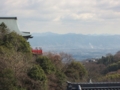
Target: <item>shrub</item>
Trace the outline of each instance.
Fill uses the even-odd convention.
[[[45,56],[41,56],[36,59],[36,60],[45,72],[47,74],[54,73],[56,71],[55,68],[54,64],[52,63],[50,59],[49,59]]]
[[[27,42],[26,41],[23,37],[19,35],[14,32],[12,32],[10,33],[5,35],[3,41],[4,39],[4,44],[2,45],[6,46],[6,47],[11,49],[11,48],[19,52],[31,52],[31,49],[29,43]]]
[[[72,61],[68,66],[65,72],[66,76],[70,79],[72,79],[72,81],[77,81],[82,80],[85,75],[86,75],[86,71],[84,67],[81,63],[76,61]]]
[[[111,73],[113,74],[109,74],[100,78],[99,77],[100,81],[109,82],[119,82],[120,80],[120,74],[118,73]]]
[[[61,90],[61,89],[64,90],[66,83],[66,77],[64,73],[59,70],[56,71],[57,83],[58,84],[57,88],[60,88],[57,90]]]
[[[0,73],[0,90],[14,90],[16,81],[15,80],[14,74],[12,70],[10,69],[3,69],[5,70],[1,70]]]
[[[46,76],[42,68],[38,65],[34,65],[30,70],[28,73],[28,77],[29,76],[33,79],[35,80],[46,81]]]
[[[116,71],[120,69],[120,60],[119,62],[108,65],[107,68],[103,71],[105,74],[109,72]]]

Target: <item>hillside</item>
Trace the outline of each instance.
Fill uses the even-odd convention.
[[[83,65],[79,62],[75,61],[74,60],[71,56],[65,53],[60,53],[59,55],[51,53],[47,53],[46,55],[33,55],[31,51],[31,48],[29,44],[26,40],[26,39],[19,35],[14,32],[10,32],[6,29],[8,28],[1,25],[0,25],[0,90],[65,90],[66,86],[66,81],[78,82],[83,81],[87,74],[86,70]]]
[[[100,58],[101,59],[96,59],[96,61],[88,60],[90,61],[85,61],[83,62],[88,72],[88,78],[91,78],[92,80],[93,81],[102,82],[100,81],[104,82],[102,81],[107,82],[119,82],[120,80],[120,52],[118,52],[114,55],[109,54]]]

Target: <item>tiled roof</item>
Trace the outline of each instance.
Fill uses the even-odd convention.
[[[113,89],[118,90],[119,89],[120,90],[120,82],[101,82],[87,83],[75,83],[67,82],[68,86],[67,84],[67,90],[109,90],[107,89],[111,90],[115,90]]]
[[[17,17],[0,17],[0,19],[17,19]]]
[[[30,32],[24,32],[20,31],[17,23],[17,17],[0,17],[0,24],[3,23],[5,24],[10,32],[14,31],[18,34],[24,36],[22,37],[31,38],[33,37],[31,35]]]

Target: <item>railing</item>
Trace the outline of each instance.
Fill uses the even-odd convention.
[[[40,48],[38,49],[37,47],[36,49],[32,49],[32,53],[35,54],[42,55],[42,49]]]

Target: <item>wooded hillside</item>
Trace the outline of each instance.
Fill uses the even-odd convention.
[[[87,76],[87,73],[84,67],[81,63],[76,61],[69,55],[65,53],[61,53],[58,55],[59,54],[48,53],[45,55],[40,55],[42,56],[36,55],[32,55],[31,50],[31,48],[29,44],[23,37],[19,35],[14,32],[9,32],[9,30],[7,30],[7,27],[4,23],[0,25],[0,90],[65,90],[66,86],[66,81],[78,82],[83,81],[84,81],[86,76]]]
[[[99,59],[96,60],[96,62],[84,62],[84,64],[88,72],[88,78],[90,78],[95,82],[104,82],[102,81],[107,82],[116,82],[120,81],[120,52],[118,51],[115,55],[109,54],[105,56],[103,56]]]

